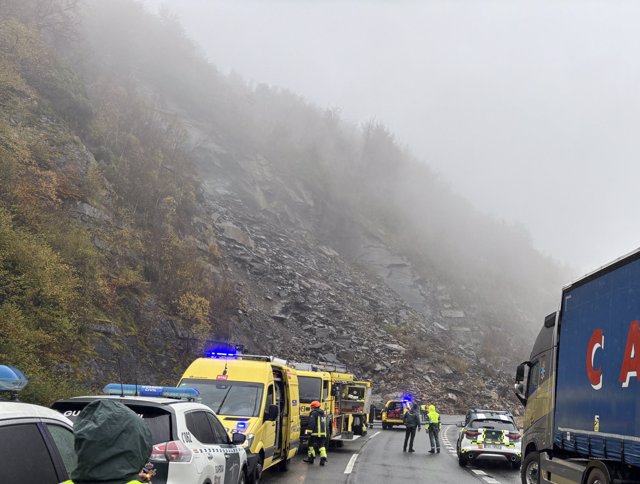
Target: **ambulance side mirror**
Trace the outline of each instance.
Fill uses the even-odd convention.
[[[279,407],[276,405],[270,405],[268,409],[267,415],[267,419],[265,420],[272,421],[276,421],[279,415]]]

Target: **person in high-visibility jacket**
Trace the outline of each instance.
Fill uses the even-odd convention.
[[[153,442],[151,433],[146,422],[131,410],[121,403],[113,400],[103,399],[90,402],[80,413],[74,425],[74,447],[77,458],[77,465],[71,472],[71,479],[62,484],[72,484],[76,482],[92,482],[138,484],[146,481],[146,474],[141,472],[150,457]]]
[[[440,449],[439,434],[441,426],[440,417],[439,413],[436,410],[434,405],[429,405],[429,410],[427,415],[427,419],[428,431],[430,442],[431,448],[428,453],[440,453]]]
[[[421,418],[423,422],[426,422],[427,418],[427,405],[423,403],[423,404],[420,405],[420,412]]]
[[[316,453],[320,453],[320,465],[324,466],[327,461],[327,454],[325,444],[327,433],[326,424],[326,420],[324,412],[320,407],[320,404],[317,400],[310,403],[312,410],[309,417],[309,423],[306,432],[310,434],[308,446],[308,455],[307,459],[303,459],[306,463],[313,464],[315,459]]]

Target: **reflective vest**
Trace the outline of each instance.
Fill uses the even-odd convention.
[[[315,419],[315,425],[309,425],[310,428],[312,428],[311,435],[318,437],[326,437],[326,419],[324,413],[321,413],[314,410],[311,414],[310,419]]]
[[[429,426],[432,428],[440,428],[440,418],[439,413],[436,412],[434,404],[429,406],[429,411],[427,415],[428,420],[429,422]]]

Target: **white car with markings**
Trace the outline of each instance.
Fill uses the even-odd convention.
[[[512,417],[508,412],[493,412],[489,411],[485,413],[476,413],[471,416],[466,423],[461,422],[457,425],[461,428],[456,447],[459,465],[464,467],[469,463],[479,458],[490,457],[504,458],[508,461],[512,468],[517,469],[521,464],[521,434]]]
[[[73,421],[87,404],[97,399],[114,399],[121,402],[143,418],[150,428],[153,439],[153,445],[150,461],[154,466],[156,473],[153,484],[244,484],[247,477],[247,461],[246,452],[242,445],[245,439],[244,434],[234,432],[232,440],[215,414],[208,406],[197,402],[178,398],[187,398],[192,400],[197,397],[197,390],[181,388],[140,386],[112,384],[105,387],[106,396],[92,396],[76,397],[55,402],[52,407]]]

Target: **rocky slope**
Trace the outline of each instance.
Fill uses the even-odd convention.
[[[386,245],[380,237],[354,220],[348,234],[351,249],[341,252],[340,239],[331,244],[323,231],[316,207],[322,204],[301,181],[282,177],[271,163],[259,154],[247,155],[228,151],[210,137],[202,126],[191,119],[187,121],[192,143],[196,151],[206,194],[208,217],[200,221],[202,234],[215,234],[224,259],[221,269],[224,277],[236,281],[242,302],[233,321],[229,320],[225,339],[244,344],[251,352],[266,353],[297,361],[321,361],[344,364],[360,377],[373,380],[378,400],[407,393],[420,396],[437,403],[445,411],[461,411],[470,406],[508,406],[517,412],[511,389],[511,376],[520,348],[515,335],[500,327],[487,325],[474,318],[474,308],[459,307],[446,285],[419,275],[406,257]]]
[[[518,407],[511,390],[513,368],[524,358],[542,315],[531,308],[545,307],[550,263],[497,222],[470,209],[423,166],[404,153],[383,127],[371,125],[363,130],[348,126],[291,94],[222,76],[199,56],[171,19],[153,17],[135,2],[89,2],[83,41],[57,44],[32,21],[39,2],[10,0],[14,19],[0,22],[0,167],[0,216],[10,212],[8,236],[0,226],[0,270],[16,283],[0,289],[0,357],[36,375],[34,399],[42,402],[69,395],[78,388],[93,391],[112,379],[173,385],[187,364],[215,340],[243,344],[249,352],[272,354],[290,360],[344,364],[361,378],[372,379],[378,400],[409,393],[437,404],[442,412],[459,412],[470,406]],[[44,277],[51,265],[52,252],[59,272],[70,280],[54,304],[41,304]],[[48,258],[36,263],[18,249],[33,238],[41,243]],[[72,387],[58,387],[60,377]]]

